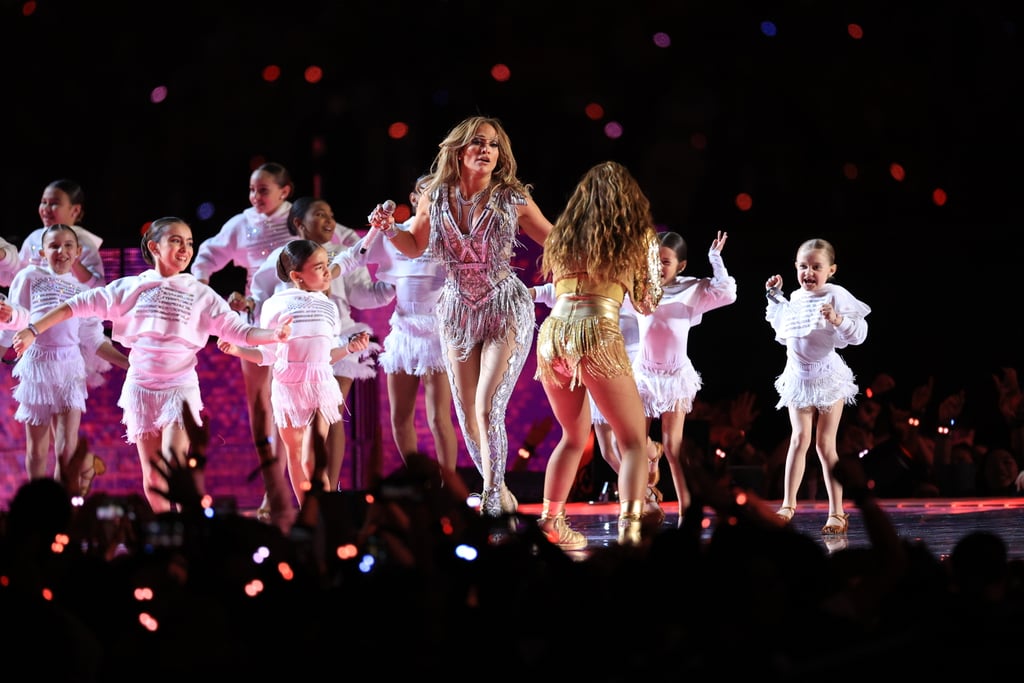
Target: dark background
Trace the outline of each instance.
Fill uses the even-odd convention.
[[[612,158],[628,165],[649,193],[659,226],[680,232],[691,245],[688,275],[710,275],[705,251],[719,228],[730,233],[724,261],[740,285],[737,304],[709,314],[690,336],[690,352],[711,400],[751,388],[761,397],[762,411],[775,414],[772,382],[785,360],[763,317],[763,281],[780,272],[792,290],[794,251],[805,238],[825,237],[837,246],[837,280],[873,308],[866,344],[842,351],[864,387],[879,371],[893,374],[903,395],[933,376],[938,398],[967,387],[969,418],[981,422],[992,411],[992,374],[1007,366],[1024,370],[1018,284],[1022,132],[1019,3],[984,0],[939,3],[847,2],[494,2],[444,1],[306,2],[13,2],[0,2],[0,56],[5,67],[0,233],[17,244],[38,225],[37,202],[47,182],[72,177],[86,188],[86,227],[105,238],[104,247],[136,247],[143,224],[166,214],[190,220],[198,243],[246,206],[250,168],[264,159],[281,162],[293,172],[299,195],[318,193],[331,203],[340,222],[360,230],[371,207],[388,196],[402,200],[415,177],[426,170],[448,128],[476,112],[500,118],[511,136],[521,179],[534,185],[537,202],[553,221],[579,177],[593,163]],[[489,69],[498,62],[512,69],[508,82],[492,80]],[[302,78],[310,64],[324,68],[324,80],[311,85]],[[410,125],[407,137],[391,139],[387,127],[398,120]],[[281,79],[267,83],[260,74],[270,63],[282,67]],[[170,88],[166,102],[150,104],[150,91],[161,84]],[[593,101],[605,108],[601,120],[588,119],[583,108]],[[750,211],[739,211],[734,198],[743,191],[754,198]],[[618,140],[603,134],[609,120],[624,126]],[[671,47],[657,47],[652,38],[659,30],[671,36]],[[907,169],[902,183],[888,173],[892,162]],[[949,193],[946,206],[931,202],[936,187]],[[860,41],[846,33],[851,22],[864,28]],[[843,164],[856,164],[857,179],[844,177]],[[776,36],[764,35],[762,21],[775,22]],[[197,214],[204,201],[214,208],[208,219]]]

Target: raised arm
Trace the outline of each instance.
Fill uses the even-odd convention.
[[[393,215],[383,210],[378,204],[368,217],[368,221],[371,227],[381,231],[386,238],[390,239],[395,248],[406,256],[412,258],[418,258],[426,249],[430,231],[430,209],[432,202],[426,197],[421,197],[417,203],[417,211],[414,217],[408,221],[406,230],[400,230],[396,227]]]

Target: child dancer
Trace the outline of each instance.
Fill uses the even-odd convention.
[[[81,256],[72,264],[71,272],[75,279],[87,287],[101,286],[106,283],[104,266],[100,252],[103,239],[80,225],[85,217],[85,192],[77,181],[65,177],[51,182],[44,188],[37,211],[43,226],[31,232],[22,243],[19,253],[20,269],[32,265],[47,265],[43,249],[43,235],[50,226],[61,224],[73,226],[81,248]],[[112,365],[102,356],[95,354],[91,348],[82,348],[82,354],[86,360],[87,387],[100,387]],[[0,284],[8,284],[12,281],[0,273]]]
[[[44,189],[39,204],[38,211],[42,226],[33,231],[22,243],[19,253],[21,267],[46,264],[42,249],[43,234],[51,225],[62,224],[72,226],[76,231],[82,250],[81,255],[72,268],[72,273],[78,281],[90,287],[105,284],[105,273],[100,250],[103,239],[79,225],[85,216],[85,198],[84,191],[79,183],[71,179],[63,178],[50,182]],[[10,283],[0,276],[0,284]]]
[[[420,257],[410,258],[399,252],[388,239],[377,239],[370,242],[365,257],[368,263],[377,263],[375,278],[394,285],[396,305],[389,321],[390,331],[383,342],[384,350],[377,359],[386,374],[393,437],[402,458],[419,451],[415,421],[418,388],[423,387],[427,422],[432,435],[438,464],[449,474],[456,474],[458,451],[457,435],[452,417],[452,395],[445,369],[437,307],[445,277],[443,264],[433,258],[429,247]],[[415,213],[422,184],[428,179],[421,175],[408,197]],[[407,224],[395,227],[407,230]]]
[[[842,487],[831,472],[838,461],[837,434],[844,405],[854,405],[859,390],[852,371],[836,351],[849,345],[860,345],[866,338],[868,327],[865,318],[872,310],[843,287],[830,283],[837,269],[833,245],[823,239],[810,239],[801,244],[797,251],[795,266],[799,287],[787,301],[781,293],[782,277],[776,274],[766,280],[767,300],[766,319],[774,329],[776,341],[787,346],[787,361],[782,373],[774,383],[780,397],[777,408],[788,408],[792,432],[786,457],[783,501],[776,514],[788,522],[792,520],[796,510],[796,498],[805,470],[806,456],[813,434],[829,501],[829,514],[821,533],[828,535],[845,534],[848,528],[848,514],[844,512]]]
[[[265,162],[251,172],[248,181],[248,198],[251,206],[227,220],[217,234],[199,244],[190,272],[202,283],[209,284],[212,276],[231,263],[245,270],[245,286],[242,292],[234,291],[227,298],[227,304],[250,324],[259,319],[255,301],[251,296],[251,282],[256,271],[267,259],[270,252],[293,238],[287,221],[295,188],[289,170],[277,162]],[[240,365],[245,388],[250,428],[265,488],[265,496],[258,513],[261,520],[275,522],[279,519],[287,522],[294,514],[285,480],[285,461],[280,443],[274,440],[273,419],[270,403],[270,368],[242,361]]]
[[[93,316],[113,321],[113,339],[129,349],[130,364],[118,403],[123,410],[127,442],[137,444],[146,498],[155,514],[171,510],[171,502],[159,488],[165,484],[153,462],[174,457],[184,459],[190,447],[182,416],[186,404],[196,424],[203,424],[199,413],[203,407],[196,368],[197,354],[213,335],[241,344],[264,344],[287,340],[291,328],[289,319],[273,330],[258,328],[242,320],[214,290],[185,271],[193,256],[192,228],[181,218],[167,217],[153,221],[142,240],[142,256],[154,268],[74,295],[14,335],[13,348],[22,357],[49,328],[71,318]]]
[[[708,256],[712,269],[712,277],[697,278],[681,275],[687,265],[687,245],[683,237],[674,231],[659,234],[660,247],[661,279],[663,294],[659,307],[649,316],[638,316],[640,345],[633,366],[649,427],[653,419],[661,419],[662,446],[669,465],[678,500],[680,525],[690,499],[683,468],[683,437],[685,417],[692,409],[694,400],[703,382],[687,354],[688,336],[691,328],[700,323],[705,312],[733,303],[737,297],[737,281],[727,273],[721,254],[727,239],[727,233],[719,230],[709,249]],[[658,505],[662,497],[655,487],[657,483],[657,456],[656,452],[647,495],[648,511],[662,521],[665,515]]]
[[[332,208],[326,200],[305,196],[293,200],[288,217],[288,228],[292,238],[312,240],[326,250],[329,259],[348,254],[344,270],[332,268],[332,276],[325,293],[336,306],[342,339],[347,340],[354,335],[364,332],[372,334],[370,327],[354,317],[353,308],[368,309],[385,305],[394,298],[394,286],[383,282],[373,281],[364,260],[360,260],[357,245],[361,244],[359,235],[353,230],[336,222]],[[380,349],[379,344],[373,342],[358,353],[346,354],[333,365],[333,373],[343,398],[347,400],[355,381],[377,378],[378,370],[372,352]],[[262,304],[273,294],[292,285],[290,280],[281,281],[278,271],[278,260],[283,251],[283,245],[271,251],[253,275],[250,289],[257,319],[261,317]],[[342,420],[331,424],[328,431],[326,472],[329,490],[338,491],[347,443],[347,422]]]
[[[223,340],[218,343],[220,350],[249,362],[272,366],[271,400],[275,423],[287,453],[289,474],[296,497],[301,504],[313,484],[314,471],[324,471],[326,463],[316,466],[314,448],[315,439],[325,443],[330,426],[341,421],[340,407],[345,403],[338,383],[334,378],[332,366],[343,357],[360,352],[369,346],[369,333],[364,331],[353,334],[344,346],[337,346],[341,327],[337,307],[326,294],[332,283],[327,250],[315,240],[295,239],[282,247],[276,261],[278,277],[289,286],[276,292],[261,303],[261,324],[268,326],[280,324],[284,320],[293,320],[292,336],[288,342],[248,349]],[[325,473],[319,486],[331,490],[331,483]]]
[[[86,353],[102,356],[108,369],[111,363],[127,370],[128,358],[113,346],[104,334],[101,320],[97,318],[74,318],[56,325],[13,367],[12,376],[21,380],[12,393],[19,405],[14,417],[25,425],[26,441],[25,467],[30,480],[47,476],[50,443],[52,435],[55,456],[54,477],[64,485],[71,495],[87,495],[94,476],[106,470],[103,461],[89,452],[76,456],[79,429],[88,391]],[[9,301],[0,303],[0,327],[9,330],[0,335],[0,345],[5,351],[10,345],[15,331],[23,328],[72,296],[89,288],[77,279],[72,268],[83,252],[76,230],[69,225],[55,224],[45,229],[39,238],[45,265],[28,265],[15,276],[9,291]]]

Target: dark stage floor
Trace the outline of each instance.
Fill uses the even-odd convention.
[[[901,499],[885,500],[880,504],[890,517],[900,537],[917,544],[922,544],[940,559],[947,559],[959,540],[972,531],[985,531],[997,534],[1006,542],[1008,559],[1024,559],[1024,497],[1018,498]],[[615,544],[617,536],[618,503],[598,503],[578,502],[567,505],[567,515],[573,528],[585,534],[589,542],[586,549],[567,553],[583,561],[593,550]],[[792,523],[797,530],[820,541],[828,553],[847,547],[870,547],[870,541],[857,508],[851,504],[845,508],[850,515],[849,532],[842,536],[826,537],[819,532],[827,517],[827,502],[801,503]],[[677,503],[666,501],[663,506],[667,516],[660,529],[667,530],[674,528],[678,522]],[[519,514],[536,517],[541,513],[541,503],[519,503]],[[708,508],[705,515],[707,526],[703,535],[705,540],[710,539],[713,529],[714,512]],[[779,501],[768,501],[771,507],[777,507]],[[243,513],[254,517],[255,509]]]
[[[921,499],[887,500],[881,503],[892,520],[900,536],[910,541],[924,544],[935,556],[946,559],[959,540],[972,531],[986,531],[995,533],[1004,539],[1010,559],[1024,559],[1024,497],[1019,498]],[[830,552],[845,547],[867,547],[870,543],[856,507],[851,504],[846,509],[850,516],[849,533],[840,537],[824,537],[819,533],[827,518],[827,502],[800,504],[793,523],[797,530],[819,539]],[[589,550],[616,543],[618,503],[573,503],[568,506],[567,514],[573,527],[586,535],[590,542],[587,549],[578,553],[583,558]],[[677,503],[665,502],[666,518],[663,528],[670,528],[678,523]],[[541,504],[520,504],[520,513],[531,515],[540,515]],[[705,536],[710,537],[711,527],[705,530]],[[715,519],[710,512],[706,519]]]

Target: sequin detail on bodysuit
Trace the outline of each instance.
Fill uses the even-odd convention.
[[[522,331],[532,336],[535,319],[533,303],[526,286],[512,273],[511,258],[514,248],[521,246],[517,239],[518,224],[515,206],[526,204],[525,197],[509,190],[494,194],[477,215],[468,234],[462,233],[451,210],[447,188],[441,188],[431,207],[430,250],[443,261],[447,276],[438,304],[438,313],[448,345],[459,352],[460,359],[465,359],[469,349],[479,342],[504,339],[515,328],[519,340],[527,338],[519,335]]]
[[[463,235],[451,210],[448,186],[442,186],[432,197],[430,212],[431,229],[428,248],[444,264],[446,276],[437,305],[441,339],[447,348],[455,353],[458,360],[465,360],[475,345],[486,342],[512,343],[507,369],[491,397],[486,438],[490,460],[489,464],[492,486],[503,486],[508,452],[505,414],[512,392],[525,364],[536,325],[533,300],[524,283],[512,272],[511,257],[517,246],[518,216],[516,206],[527,204],[524,196],[511,190],[494,191],[486,204],[476,215],[469,232]],[[472,439],[466,427],[465,406],[453,379],[453,356],[445,353],[445,362],[451,383],[456,411],[469,455],[483,476],[483,461],[480,444]]]

